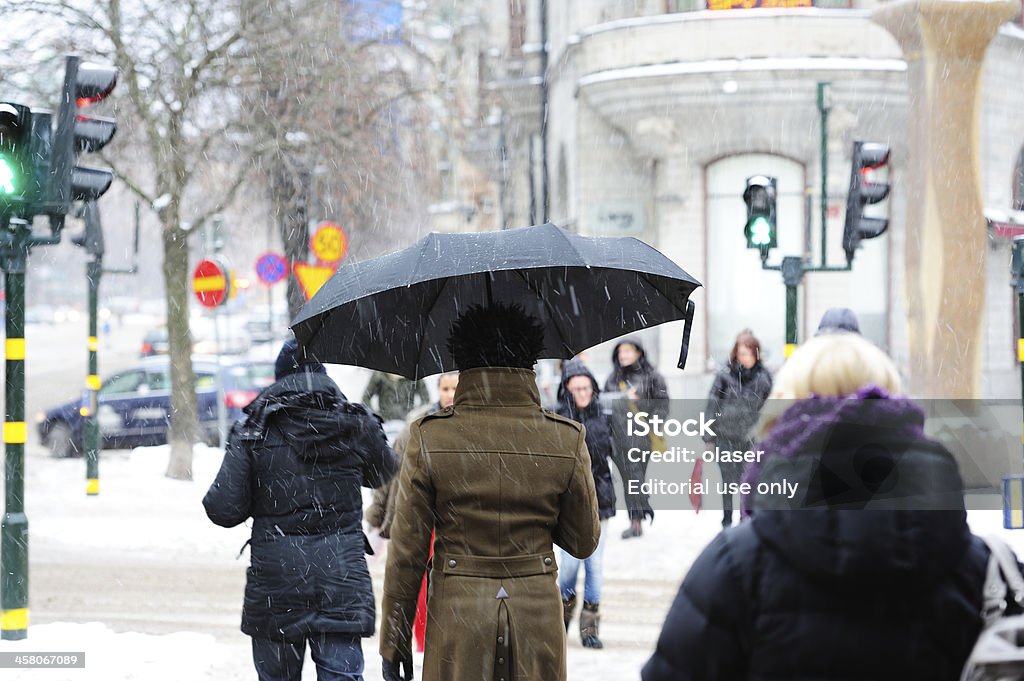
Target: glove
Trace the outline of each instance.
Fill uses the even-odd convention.
[[[414,677],[413,672],[413,661],[411,657],[399,660],[389,660],[383,659],[382,663],[383,681],[412,681]],[[404,668],[405,672],[403,676],[400,671],[400,667]]]

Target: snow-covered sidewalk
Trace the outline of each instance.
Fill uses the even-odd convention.
[[[84,462],[31,457],[26,462],[26,508],[30,525],[30,627],[27,641],[0,641],[0,652],[86,652],[85,669],[0,670],[0,679],[100,681],[133,680],[229,681],[255,678],[248,638],[238,630],[247,557],[235,559],[249,532],[245,525],[228,530],[214,526],[205,516],[201,501],[220,464],[221,450],[196,446],[193,482],[164,478],[169,448],[161,447],[103,453],[100,496],[85,497]],[[622,512],[610,522],[606,554],[601,636],[606,646],[601,652],[583,648],[574,621],[568,636],[569,678],[589,681],[635,679],[652,650],[662,622],[680,581],[694,559],[719,530],[720,512],[658,511],[656,523],[646,527],[642,538],[625,541],[618,536],[628,523]],[[1002,531],[999,511],[972,511],[968,517],[976,533],[1002,535],[1024,556],[1024,532]],[[368,557],[379,600],[387,543],[375,538],[378,554]],[[364,641],[367,680],[381,679],[376,638]],[[307,658],[303,679],[315,679],[315,669]]]

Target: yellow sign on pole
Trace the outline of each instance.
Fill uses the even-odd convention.
[[[329,222],[322,222],[318,227],[311,240],[311,246],[314,253],[320,262],[327,264],[332,264],[341,261],[347,253],[348,245],[348,239],[343,229],[335,223]]]
[[[310,265],[306,263],[295,263],[292,269],[304,293],[306,300],[310,300],[330,277],[336,272],[336,267],[328,266],[320,266]]]

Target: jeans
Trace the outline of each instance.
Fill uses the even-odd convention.
[[[601,593],[603,582],[603,552],[606,541],[608,520],[601,520],[601,532],[598,547],[590,557],[582,561],[560,549],[559,560],[559,586],[562,598],[566,600],[575,595],[580,565],[584,565],[584,603],[600,604]]]
[[[311,656],[317,668],[317,681],[363,681],[364,662],[360,637],[356,635],[336,633],[311,634],[306,640],[293,641],[257,638],[252,639],[253,657],[259,681],[300,681],[307,639],[310,646]]]

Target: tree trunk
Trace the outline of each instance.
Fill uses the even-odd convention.
[[[179,227],[177,201],[162,214],[165,261],[163,267],[167,308],[171,388],[171,417],[168,437],[171,450],[166,477],[187,480],[192,480],[193,445],[197,438],[197,407],[194,376],[192,366],[192,344],[189,326],[189,261],[188,234]]]
[[[290,168],[282,159],[274,173],[271,191],[272,209],[277,218],[278,227],[286,257],[292,267],[298,262],[307,262],[309,255],[309,229],[308,192],[311,176],[304,166],[297,168]],[[288,278],[287,299],[290,317],[294,318],[306,301],[305,296],[295,274]]]

